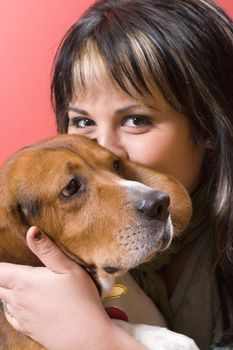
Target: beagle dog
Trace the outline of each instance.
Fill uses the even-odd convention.
[[[124,160],[120,160],[114,155],[87,138],[75,135],[60,135],[25,148],[16,153],[4,163],[0,169],[0,261],[37,266],[43,265],[27,246],[25,236],[29,227],[35,225],[48,235],[66,255],[85,268],[95,282],[105,302],[115,283],[115,279],[120,279],[129,270],[156,257],[156,253],[167,248],[173,238],[181,233],[188,224],[192,212],[190,199],[185,189],[174,179],[164,174]],[[136,284],[128,273],[125,278],[131,286],[126,287],[129,291],[129,300],[133,300],[134,316],[139,322],[141,311],[146,308],[155,315],[153,320],[149,320],[150,325],[131,323],[120,320],[113,321],[141,342],[147,350],[160,349],[172,350],[179,349],[197,350],[196,346],[192,340],[182,335],[175,334],[164,327],[152,326],[157,324],[165,325],[154,305]],[[3,307],[0,307],[0,349],[8,350],[43,349],[40,345],[12,328],[5,318]],[[141,305],[141,309],[135,311],[135,304]],[[125,285],[121,280],[119,286]],[[137,296],[140,301],[134,301]]]

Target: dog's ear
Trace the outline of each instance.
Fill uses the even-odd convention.
[[[0,167],[0,235],[7,225],[8,218],[7,213],[7,200],[6,183],[6,178],[3,174],[3,167]]]
[[[1,241],[1,237],[6,229],[7,227],[7,218],[6,213],[4,209],[4,204],[2,202],[2,197],[0,194],[0,243]],[[1,256],[1,252],[2,248],[1,247],[1,243],[0,246],[0,258]],[[1,185],[0,187],[0,193],[1,191]]]
[[[3,261],[15,263],[27,263],[31,262],[35,265],[39,265],[38,261],[32,253],[27,246],[25,238],[27,230],[29,226],[27,220],[27,216],[19,202],[17,200],[15,191],[18,190],[17,185],[14,190],[14,188],[10,188],[9,183],[9,167],[8,163],[5,163],[4,166],[0,167],[0,261]],[[29,205],[29,210],[31,209],[33,213],[33,209]]]

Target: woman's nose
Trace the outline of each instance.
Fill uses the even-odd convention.
[[[113,132],[109,132],[107,133],[99,134],[97,138],[96,139],[99,145],[100,145],[114,154],[118,157],[122,159],[127,159],[128,157],[127,151],[125,148],[121,143],[120,138],[118,135]]]

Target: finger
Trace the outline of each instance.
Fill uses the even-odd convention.
[[[10,305],[5,303],[3,304],[4,306],[4,310],[5,316],[7,320],[13,327],[14,328],[18,331],[22,332],[23,330],[16,318],[14,318],[14,317],[10,311],[9,312]]]
[[[25,274],[29,273],[32,269],[32,267],[24,265],[20,265],[8,263],[1,262],[0,265],[0,288],[3,289],[13,289],[18,283],[20,281],[24,278]]]
[[[77,269],[77,264],[71,260],[37,227],[33,226],[28,230],[27,235],[27,243],[30,249],[41,261],[46,267],[53,271],[57,273],[62,273],[60,274],[69,273],[75,266]]]
[[[7,317],[8,314],[11,318],[15,317],[13,315],[13,310],[10,304],[4,300],[2,300],[2,301],[4,312]]]
[[[2,304],[4,305],[4,301],[6,303],[10,303],[12,300],[12,293],[10,289],[8,289],[0,287],[0,305],[2,300]]]

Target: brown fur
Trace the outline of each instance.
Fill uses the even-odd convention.
[[[116,156],[97,145],[94,141],[75,135],[62,135],[41,142],[26,148],[13,155],[0,169],[0,261],[40,266],[40,262],[27,247],[25,239],[26,232],[31,225],[36,225],[43,231],[69,256],[78,262],[83,262],[95,268],[96,278],[112,278],[103,268],[107,266],[117,266],[119,270],[118,275],[123,273],[140,262],[135,258],[144,243],[142,239],[151,240],[152,246],[156,230],[156,221],[144,222],[135,209],[137,205],[137,197],[131,194],[132,190],[121,185],[120,177],[114,172],[113,165]],[[191,204],[190,199],[183,187],[170,177],[137,164],[121,161],[121,174],[124,179],[142,182],[158,191],[162,191],[168,193],[170,197],[170,213],[176,235],[183,231],[191,217]],[[0,348],[5,350],[40,349],[39,345],[17,332],[7,323],[3,311],[0,311]],[[65,199],[61,196],[61,192],[67,185],[72,178],[78,178],[81,184],[81,191],[71,199]],[[152,249],[142,258],[145,262],[157,249]],[[154,233],[143,238],[140,232],[145,229]],[[133,249],[129,250],[132,239],[134,234]]]

